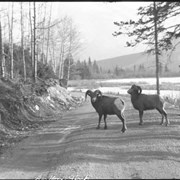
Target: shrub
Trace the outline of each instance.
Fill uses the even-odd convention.
[[[52,68],[49,64],[43,64],[42,62],[38,62],[37,67],[38,68],[37,71],[37,76],[42,79],[46,79],[44,80],[51,78],[58,79],[58,78],[55,74]]]

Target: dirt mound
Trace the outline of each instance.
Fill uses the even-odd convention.
[[[33,129],[37,128],[41,125],[48,122],[48,123],[53,120],[58,116],[59,117],[63,112],[68,110],[82,103],[83,99],[72,97],[67,90],[56,83],[48,85],[47,83],[31,84],[15,83],[9,80],[1,79],[0,82],[0,146],[4,146],[10,143],[14,139],[18,139],[19,136],[24,137],[26,133]]]

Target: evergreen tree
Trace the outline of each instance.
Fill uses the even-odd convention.
[[[93,71],[94,73],[98,73],[99,75],[99,68],[96,62],[96,60],[94,60],[93,65]]]
[[[133,20],[116,22],[113,23],[119,27],[119,31],[114,32],[113,35],[116,36],[123,34],[125,34],[129,37],[133,37],[134,40],[129,41],[125,42],[128,47],[133,47],[142,42],[142,43],[147,44],[150,48],[146,51],[149,52],[154,52],[155,48],[154,47],[154,30],[155,32],[154,25],[154,7],[152,3],[151,4],[145,7],[140,7],[138,10],[137,15],[141,17],[136,21]],[[177,38],[180,37],[180,23],[172,19],[176,16],[176,17],[180,15],[180,2],[157,2],[156,5],[156,19],[157,23],[158,43],[158,49],[159,49],[158,53],[160,54],[163,50],[167,50],[172,48],[172,40]],[[165,23],[170,20],[172,20],[173,24]]]
[[[161,62],[159,64],[159,71],[161,75],[163,71],[163,66]]]
[[[88,66],[91,67],[92,67],[92,64],[90,56],[88,59]]]
[[[114,74],[117,76],[119,76],[119,69],[117,65],[116,66],[114,70]]]
[[[93,68],[91,58],[89,56],[88,60],[88,64],[87,65],[89,70],[90,76],[89,78],[91,78],[93,74]]]
[[[75,74],[76,76],[80,76],[80,77],[82,80],[84,76],[83,73],[83,64],[79,61],[81,60],[78,60],[75,66]]]
[[[166,64],[165,67],[164,71],[167,72],[169,72],[168,64]]]
[[[116,36],[123,34],[125,34],[129,36],[127,37],[132,37],[135,39],[130,41],[132,42],[127,41],[126,43],[128,47],[133,47],[140,43],[148,44],[149,48],[146,52],[151,53],[151,52],[155,54],[156,64],[156,84],[157,94],[160,94],[159,85],[159,57],[158,57],[162,52],[164,50],[168,51],[167,50],[172,48],[172,42],[173,38],[177,38],[180,37],[180,23],[175,22],[173,25],[170,25],[166,22],[168,21],[172,18],[178,15],[180,15],[180,3],[178,2],[154,2],[149,5],[145,7],[139,7],[137,15],[140,15],[140,18],[136,21],[133,20],[116,22],[113,23],[119,27],[119,31],[114,33],[113,35]]]
[[[91,79],[91,73],[89,68],[85,60],[83,63],[83,79]]]

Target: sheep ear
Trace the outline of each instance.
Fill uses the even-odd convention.
[[[87,95],[89,95],[91,98],[92,92],[91,90],[87,90],[85,94],[85,101],[87,99]]]

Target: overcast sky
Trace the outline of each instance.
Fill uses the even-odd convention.
[[[82,38],[85,42],[85,49],[81,52],[80,57],[81,60],[87,59],[90,56],[92,60],[99,60],[119,56],[134,53],[141,52],[147,48],[142,45],[137,45],[139,46],[133,48],[125,47],[126,43],[127,37],[120,36],[116,37],[112,36],[113,32],[118,30],[117,26],[112,23],[116,21],[127,20],[137,18],[137,9],[141,6],[145,6],[151,2],[140,1],[134,2],[123,2],[115,2],[111,3],[107,2],[53,2],[54,16],[61,18],[63,14],[64,15],[71,16],[78,29],[81,33]]]
[[[137,9],[141,6],[146,6],[151,2],[140,1],[136,1],[112,2],[114,3],[106,2],[89,2],[85,1],[77,2],[73,2],[48,1],[48,9],[50,9],[50,3],[52,2],[52,19],[60,19],[64,17],[64,16],[68,16],[72,18],[74,22],[81,34],[81,39],[84,43],[83,45],[83,49],[77,58],[81,60],[87,60],[90,56],[92,60],[99,60],[135,53],[141,52],[145,50],[147,46],[139,45],[133,48],[125,47],[127,39],[128,40],[126,36],[121,36],[115,37],[111,34],[115,31],[118,31],[118,27],[113,23],[116,21],[124,21],[128,20],[133,19],[133,20],[138,19],[137,14]],[[9,2],[0,2],[0,9],[4,7],[9,8]],[[20,13],[19,9],[21,4],[15,1],[14,5],[18,9],[13,13],[17,12]],[[16,27],[16,31],[18,29],[19,33],[20,28]],[[18,33],[12,32],[18,36],[19,37]],[[26,9],[30,6],[27,4]],[[20,17],[19,15],[16,16]]]

